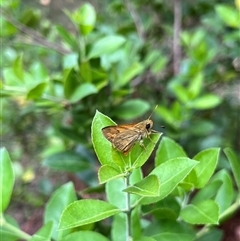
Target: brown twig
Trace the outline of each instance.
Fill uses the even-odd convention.
[[[177,75],[179,72],[181,60],[181,55],[180,36],[181,30],[182,12],[182,6],[181,0],[175,0],[174,3],[174,27],[173,46],[173,59],[174,75]]]
[[[1,11],[1,14],[4,18],[5,19],[14,26],[21,32],[31,38],[33,42],[31,43],[33,44],[40,45],[47,48],[54,50],[62,54],[68,54],[72,52],[61,45],[54,43],[50,42],[45,38],[37,32],[22,24],[11,16],[8,14],[2,12],[4,11]]]
[[[143,26],[141,20],[134,7],[132,6],[131,1],[126,0],[125,3],[126,6],[133,20],[137,30],[139,36],[143,41],[144,43],[145,39],[145,34]]]

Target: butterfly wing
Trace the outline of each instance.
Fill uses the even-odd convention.
[[[134,145],[135,143],[141,139],[141,133],[136,130],[133,130],[129,129],[123,132],[118,134],[115,138],[113,142],[114,147],[120,151],[122,151],[126,156],[128,153]]]
[[[126,156],[128,152],[129,152],[135,143],[139,140],[140,136],[140,134],[136,128],[136,124],[128,124],[124,125],[114,126],[109,126],[102,129],[102,131],[106,139],[107,139],[112,143],[114,147],[120,151],[122,151]]]
[[[109,126],[102,128],[103,135],[104,135],[106,139],[108,139],[112,144],[117,135],[119,135],[119,134],[128,130],[130,126],[132,126],[130,123],[129,125],[113,126]]]

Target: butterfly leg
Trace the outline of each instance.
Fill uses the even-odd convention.
[[[142,138],[139,142],[139,145],[145,149],[146,150],[145,146],[144,145],[143,139]]]
[[[147,136],[152,143],[157,144],[150,138],[150,134],[159,133],[157,131],[153,130],[152,129],[152,133],[149,134],[148,132]]]
[[[150,135],[148,135],[149,140],[153,143],[155,142],[150,138]]]

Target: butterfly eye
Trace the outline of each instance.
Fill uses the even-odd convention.
[[[147,131],[151,126],[150,123],[147,123],[146,126]]]

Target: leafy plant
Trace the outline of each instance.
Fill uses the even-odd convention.
[[[202,24],[191,29],[185,25],[181,37],[184,54],[179,74],[173,78],[171,74],[169,38],[171,25],[167,20],[172,13],[165,16],[159,16],[159,11],[170,13],[170,6],[157,2],[151,3],[147,12],[142,9],[146,1],[137,3],[125,4],[114,0],[107,9],[113,16],[113,26],[106,26],[103,16],[107,15],[105,7],[101,18],[101,12],[97,13],[91,4],[84,4],[72,12],[64,11],[76,32],[69,32],[64,26],[51,24],[52,28],[44,29],[40,21],[36,25],[37,20],[43,18],[37,10],[29,9],[23,13],[17,11],[22,1],[15,0],[10,4],[3,4],[3,22],[5,31],[2,36],[5,43],[12,39],[18,39],[21,30],[37,26],[43,36],[58,44],[52,44],[49,40],[44,42],[44,48],[36,48],[33,44],[23,50],[14,44],[3,51],[2,55],[6,60],[3,64],[3,81],[1,94],[3,98],[13,99],[23,108],[22,115],[30,115],[37,112],[43,112],[49,115],[54,135],[63,143],[60,153],[75,148],[77,142],[88,150],[89,144],[84,141],[90,139],[89,134],[91,119],[94,114],[95,109],[104,110],[115,119],[131,120],[139,117],[148,111],[153,103],[161,103],[157,111],[160,120],[167,126],[167,134],[182,144],[187,150],[191,154],[209,146],[224,146],[229,142],[236,142],[232,130],[227,126],[236,126],[235,116],[228,118],[223,115],[222,109],[232,109],[231,114],[236,112],[234,106],[215,90],[215,85],[219,89],[224,88],[226,83],[233,83],[237,77],[237,73],[230,64],[237,58],[236,51],[239,41],[237,23],[237,10],[232,6],[207,2],[199,3],[198,13]],[[183,6],[191,19],[195,20],[196,5],[184,2]],[[151,17],[157,15],[160,22],[164,18],[164,25],[156,24]],[[16,11],[17,20],[13,22],[13,17],[8,12]],[[134,15],[139,10],[138,21],[128,15]],[[228,60],[228,68],[223,68],[222,62]],[[46,149],[44,154],[54,153],[52,146],[50,151]],[[226,17],[230,11],[232,18],[228,21]],[[36,36],[29,32],[31,38],[34,42]],[[152,97],[149,102],[145,100],[148,95]],[[121,25],[117,24],[121,19],[125,20]],[[231,25],[231,31],[225,31]],[[51,55],[44,49],[51,50]],[[230,133],[226,137],[222,133]],[[139,33],[142,28],[143,36]],[[6,109],[9,102],[5,102]],[[57,50],[52,54],[52,49]],[[214,116],[212,109],[216,111]]]
[[[235,7],[215,1],[182,2],[183,14],[181,41],[183,49],[182,59],[178,75],[172,76],[172,29],[173,10],[171,5],[160,1],[140,1],[134,2],[108,1],[106,6],[103,0],[97,13],[91,4],[84,4],[73,11],[63,10],[72,25],[71,31],[61,24],[56,25],[44,17],[44,12],[30,8],[23,0],[1,1],[2,13],[2,23],[1,40],[4,47],[1,52],[1,67],[2,78],[0,95],[4,111],[1,117],[3,135],[13,161],[12,165],[6,150],[2,150],[1,174],[2,212],[1,221],[3,237],[7,240],[27,239],[38,240],[76,240],[80,237],[84,240],[123,240],[129,233],[138,240],[175,240],[181,236],[181,240],[220,240],[222,234],[216,225],[236,211],[239,191],[239,162],[231,148],[224,149],[226,156],[220,154],[220,147],[229,146],[238,151],[238,118],[239,101],[233,90],[238,89],[239,56],[237,50],[239,46],[238,0]],[[17,167],[16,178],[22,170],[21,156],[29,152],[34,153],[30,159],[44,159],[43,164],[55,171],[72,172],[90,186],[85,192],[106,191],[106,200],[87,199],[78,201],[72,183],[67,183],[56,190],[51,196],[45,207],[43,227],[33,237],[21,231],[16,221],[5,212],[9,204],[14,181],[12,166]],[[142,170],[161,135],[156,134],[149,140],[145,140],[146,151],[137,144],[127,157],[116,151],[102,135],[101,127],[115,123],[99,111],[103,111],[117,121],[127,121],[139,118],[157,103],[159,104],[154,121],[157,126],[164,123],[166,132],[157,149],[154,169],[147,175],[143,176]],[[90,132],[91,123],[93,145],[101,166],[98,172],[100,186],[96,186],[96,158],[93,154]],[[41,157],[35,154],[41,149]],[[37,196],[24,192],[26,196]],[[131,204],[125,204],[129,197]],[[92,118],[97,108],[96,114],[92,123]]]
[[[209,148],[198,153],[192,159],[188,158],[182,147],[167,137],[162,138],[155,157],[155,167],[147,176],[143,177],[141,168],[147,160],[152,152],[162,133],[152,135],[150,140],[144,140],[145,149],[136,144],[127,156],[114,149],[101,133],[101,129],[105,126],[114,123],[110,118],[97,111],[92,123],[92,139],[97,156],[101,164],[98,174],[100,184],[106,183],[106,195],[107,201],[93,199],[77,200],[72,183],[68,183],[56,190],[46,205],[43,227],[32,237],[22,232],[19,228],[8,221],[8,217],[3,215],[10,201],[14,180],[13,169],[6,149],[1,149],[1,181],[2,211],[1,220],[3,237],[9,240],[16,240],[20,238],[27,240],[56,240],[67,241],[83,238],[87,240],[110,240],[106,236],[111,236],[111,239],[117,241],[134,239],[135,240],[175,240],[177,236],[179,240],[201,240],[211,232],[216,240],[220,240],[221,236],[217,228],[220,223],[238,208],[239,196],[233,186],[233,181],[236,182],[238,190],[240,181],[239,176],[240,166],[232,150],[228,147],[224,150],[230,162],[234,176],[234,181],[226,170],[220,170],[215,174],[216,166],[219,158],[220,148]],[[97,227],[99,222],[110,217],[106,225],[111,227],[111,232],[103,235]],[[204,225],[201,229],[194,229],[194,225]]]

